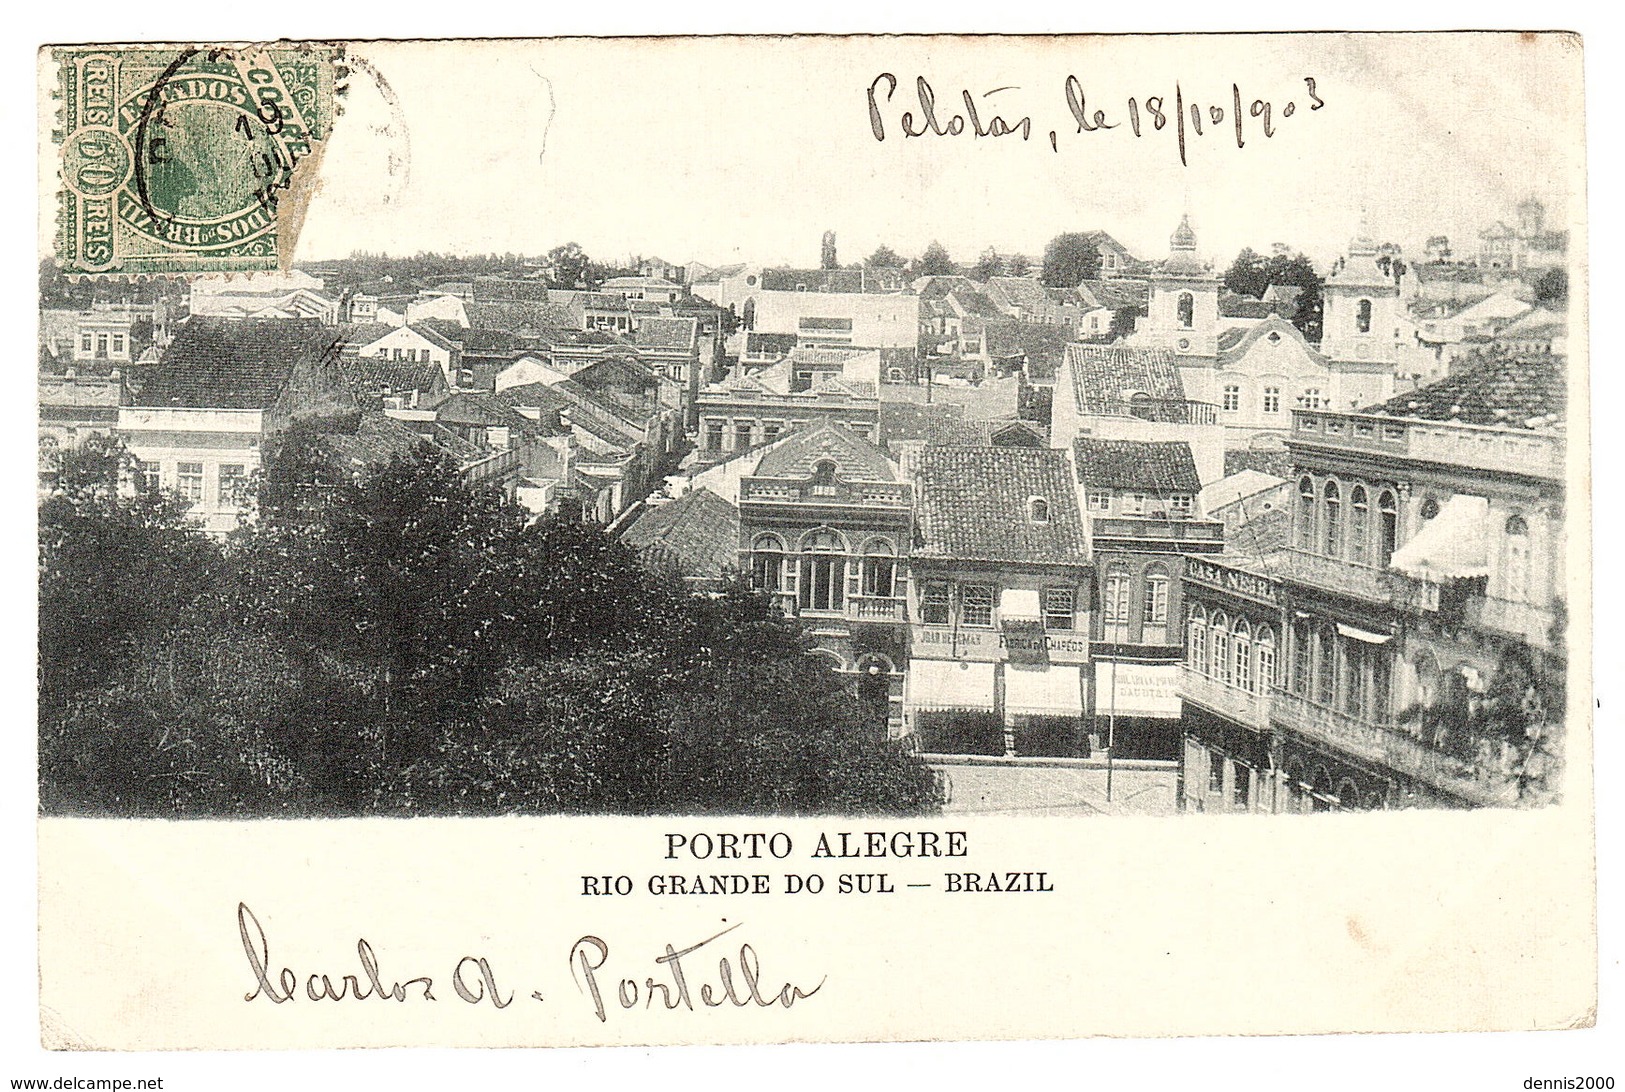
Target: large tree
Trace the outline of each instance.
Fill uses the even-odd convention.
[[[905,264],[903,258],[894,250],[886,244],[882,244],[864,260],[864,266],[871,268],[900,268]]]
[[[1042,283],[1048,287],[1073,288],[1083,281],[1098,279],[1101,265],[1101,255],[1091,237],[1082,233],[1063,233],[1054,237],[1045,248],[1040,275]]]
[[[952,275],[958,271],[945,248],[934,239],[926,248],[915,266],[915,272],[920,275],[929,276]]]
[[[1568,275],[1566,269],[1559,267],[1543,271],[1534,278],[1532,285],[1536,304],[1557,310],[1561,310],[1567,306],[1568,292]]]
[[[1271,285],[1295,286],[1301,289],[1291,321],[1309,341],[1318,343],[1322,335],[1323,315],[1323,279],[1316,273],[1310,260],[1302,254],[1280,246],[1275,253],[1266,258],[1247,247],[1242,250],[1224,274],[1223,285],[1227,290],[1256,299],[1261,298]]]
[[[985,249],[976,262],[968,271],[968,275],[973,279],[984,282],[993,277],[1002,275],[1005,271],[1005,265],[1004,261],[994,248],[990,246]]]
[[[138,815],[743,811],[907,813],[934,807],[931,773],[876,726],[846,682],[805,649],[798,628],[772,611],[765,597],[738,587],[719,597],[695,597],[676,580],[649,569],[603,530],[560,517],[533,518],[494,491],[467,486],[457,469],[425,448],[359,474],[333,460],[320,436],[295,432],[272,447],[258,493],[259,516],[221,546],[189,529],[174,501],[119,494],[117,465],[98,464],[94,487],[80,498],[70,476],[42,512],[42,670],[55,672],[40,723],[41,804],[48,810]]]
[[[546,256],[546,263],[550,278],[550,287],[562,289],[574,289],[588,286],[593,263],[581,246],[573,241],[553,248]]]

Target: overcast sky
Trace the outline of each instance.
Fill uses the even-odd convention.
[[[1285,242],[1325,262],[1342,249],[1366,207],[1373,234],[1415,250],[1436,232],[1470,247],[1478,229],[1533,193],[1560,219],[1580,205],[1573,180],[1582,168],[1580,54],[1563,39],[1470,35],[1400,36],[1270,36],[1013,39],[834,38],[509,41],[478,44],[376,43],[354,47],[388,86],[357,70],[297,252],[301,261],[341,256],[353,250],[540,253],[567,240],[602,258],[655,254],[672,261],[816,264],[823,230],[836,230],[842,262],[856,261],[884,242],[910,257],[938,238],[956,259],[971,261],[986,247],[1037,254],[1058,231],[1105,228],[1143,256],[1160,256],[1182,212],[1189,212],[1204,255],[1226,263],[1240,247]],[[934,88],[940,123],[965,112],[961,92],[972,91],[986,127],[995,112],[1013,126],[1031,117],[1031,138],[902,137],[901,114],[921,114],[914,80],[923,75]],[[886,139],[874,139],[865,92],[883,71],[897,76],[896,94],[879,100]],[[1176,87],[1203,114],[1203,136],[1187,123],[1184,167],[1173,120]],[[1065,91],[1071,74],[1090,118],[1100,109],[1113,129],[1079,134]],[[1251,110],[1254,99],[1268,100],[1275,135],[1267,140]],[[1233,84],[1248,114],[1238,149],[1233,126]],[[1147,99],[1162,96],[1166,127],[1156,132]],[[1142,137],[1130,130],[1129,97],[1139,102]]]

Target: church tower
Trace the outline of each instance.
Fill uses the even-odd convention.
[[[1399,290],[1396,281],[1377,264],[1378,250],[1362,219],[1360,231],[1350,243],[1347,256],[1340,260],[1325,280],[1322,349],[1338,379],[1335,409],[1348,409],[1381,401],[1392,396],[1394,370],[1398,360]]]
[[[1213,370],[1218,352],[1219,298],[1220,282],[1211,268],[1196,256],[1197,239],[1186,215],[1170,238],[1170,255],[1150,278],[1150,296],[1148,314],[1136,336],[1137,343],[1167,348],[1175,355],[1188,399],[1207,402],[1215,401]]]

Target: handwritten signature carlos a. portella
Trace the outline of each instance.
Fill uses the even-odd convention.
[[[595,935],[580,936],[567,954],[573,981],[599,1021],[605,1023],[614,1003],[624,1010],[718,1009],[727,1006],[789,1009],[796,1001],[812,997],[822,989],[827,978],[808,988],[787,981],[776,988],[764,987],[759,955],[751,943],[741,943],[736,956],[722,955],[717,960],[715,981],[691,975],[692,965],[683,962],[743,925],[737,922],[703,940],[680,948],[669,942],[653,961],[661,978],[647,974],[643,980],[609,973],[610,945]],[[300,973],[285,965],[273,973],[268,936],[248,905],[239,902],[236,918],[243,950],[256,985],[243,999],[248,1002],[263,998],[277,1005],[303,1000],[322,1002],[381,1000],[386,1002],[437,1001],[434,977],[427,975],[399,978],[382,974],[379,958],[368,939],[358,938],[356,951],[360,974]],[[500,1011],[513,1003],[517,993],[499,987],[497,974],[487,957],[468,955],[459,960],[448,977],[454,994],[468,1005],[488,1002]],[[529,994],[538,1003],[545,999],[539,989]]]

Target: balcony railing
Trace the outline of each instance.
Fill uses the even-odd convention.
[[[1232,686],[1193,670],[1187,666],[1181,670],[1180,692],[1183,698],[1261,732],[1268,732],[1271,697],[1268,693],[1257,693]]]
[[[1294,548],[1280,555],[1281,569],[1276,575],[1283,579],[1363,599],[1369,602],[1436,611],[1440,604],[1440,586],[1417,580],[1402,573],[1311,553]]]
[[[1098,517],[1092,520],[1092,532],[1095,539],[1126,539],[1136,541],[1168,541],[1198,543],[1223,543],[1225,526],[1220,521],[1147,517]]]
[[[745,478],[741,484],[740,503],[777,503],[843,505],[906,508],[912,504],[912,486],[906,483],[868,482],[841,482],[834,485],[819,485],[803,480],[771,478]]]
[[[1516,787],[1509,782],[1488,780],[1469,762],[1423,744],[1397,728],[1381,725],[1277,690],[1270,705],[1275,719],[1290,729],[1378,765],[1399,772],[1472,803],[1491,805],[1508,803],[1516,797]]]
[[[848,596],[840,608],[825,610],[799,607],[794,593],[776,592],[771,595],[774,608],[784,615],[809,620],[839,620],[869,622],[904,622],[908,620],[907,601],[906,597]]]
[[[1290,440],[1351,450],[1375,452],[1443,465],[1501,471],[1559,481],[1563,480],[1565,446],[1561,434],[1528,431],[1523,421],[1508,421],[1505,426],[1484,426],[1398,419],[1390,417],[1309,410],[1296,410]]]
[[[857,620],[864,621],[899,622],[906,621],[906,599],[901,597],[855,596],[848,601],[849,615]]]

